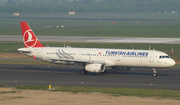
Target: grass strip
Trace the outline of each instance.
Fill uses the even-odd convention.
[[[15,91],[4,91],[0,92],[0,94],[11,93],[15,93]]]
[[[69,20],[59,19],[57,20],[52,18],[52,19],[23,19],[16,19],[0,18],[1,21],[0,28],[1,35],[22,35],[20,26],[19,21],[24,21],[28,22],[31,27],[36,34],[36,35],[41,36],[39,35],[54,36],[101,36],[122,37],[168,37],[166,38],[173,37],[178,38],[180,37],[180,33],[179,29],[180,27],[179,20],[166,20],[166,22],[160,19],[140,20],[111,20],[82,20]],[[44,27],[48,26],[46,27],[50,26],[52,27],[46,28]],[[116,24],[111,23],[116,21]],[[64,25],[64,28],[62,28],[61,25]],[[58,28],[56,26],[61,26]],[[140,23],[135,23],[138,22]]]
[[[1,101],[8,100],[12,100],[26,98],[24,97],[18,96],[10,97],[6,96],[0,99]]]
[[[55,91],[70,92],[77,93],[81,92],[86,93],[97,92],[111,94],[109,95],[116,96],[130,96],[145,97],[161,99],[162,98],[171,99],[175,99],[180,100],[180,91],[169,90],[157,89],[153,89],[137,88],[122,88],[106,87],[85,87],[69,86],[54,86],[52,87],[56,89],[51,91]],[[19,85],[21,86],[16,86],[17,89],[22,89],[39,90],[47,90],[48,88],[48,86],[42,85]]]

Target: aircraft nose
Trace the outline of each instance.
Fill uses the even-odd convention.
[[[169,66],[173,66],[177,63],[172,59],[168,62],[169,64]]]

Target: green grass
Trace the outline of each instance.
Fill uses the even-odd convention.
[[[103,36],[120,37],[168,37],[166,38],[172,37],[179,38],[180,36],[180,20],[175,20],[171,19],[169,20],[165,20],[167,21],[165,24],[164,20],[158,20],[154,19],[146,20],[100,20],[102,21],[96,20],[75,20],[55,19],[26,19],[13,19],[0,18],[1,23],[0,25],[0,29],[1,35],[21,35],[20,21],[27,21],[35,33],[36,35],[41,36],[39,35],[56,36],[100,36],[105,37]],[[60,26],[62,25],[66,26],[64,28],[58,27],[60,28],[56,28],[56,26]],[[43,26],[54,26],[51,28],[43,28]],[[112,24],[112,22],[116,22],[116,25]],[[139,21],[140,23],[138,24],[135,22]],[[14,27],[9,27],[10,26],[16,26]],[[3,26],[7,26],[7,27],[3,27]]]
[[[15,91],[1,91],[0,94],[11,93],[15,93]]]
[[[0,53],[7,53],[5,52],[12,53],[19,53],[16,51],[9,51],[5,49],[18,50],[16,49],[20,48],[24,47],[24,43],[22,42],[0,42]]]
[[[9,85],[5,85],[0,83],[0,87],[7,86]]]
[[[163,13],[159,14],[156,12],[120,12],[122,13],[118,12],[114,13],[110,12],[95,12],[97,13],[89,12],[82,12],[84,13],[80,12],[76,12],[76,15],[68,15],[68,13],[66,12],[42,12],[44,13],[40,12],[21,12],[20,15],[20,17],[45,17],[62,18],[110,18],[123,19],[121,18],[126,19],[156,19],[180,19],[180,15],[179,13],[175,14],[170,13],[164,14]],[[13,13],[12,12],[8,12],[4,13],[5,12],[0,12],[0,16],[13,16]]]
[[[6,97],[6,96],[0,99],[0,100],[4,101],[5,100],[12,100],[26,98],[24,97],[18,96]]]
[[[180,25],[176,25],[172,24],[173,25],[163,25],[165,26],[159,25],[134,25],[122,26],[119,25],[115,26],[103,26],[85,27],[67,27],[59,29],[55,28],[49,28],[45,29],[41,28],[35,28],[33,29],[37,36],[38,35],[46,35],[51,36],[49,35],[66,36],[91,36],[116,37],[157,37],[180,37]]]
[[[107,93],[113,96],[131,96],[144,97],[159,98],[163,98],[178,99],[179,101],[180,97],[180,91],[169,90],[157,89],[148,89],[140,88],[142,89],[138,88],[120,88],[104,87],[84,87],[68,86],[54,86],[52,87],[56,89],[52,91],[56,91],[68,92],[79,93],[77,92],[89,93],[94,92]],[[48,88],[48,86],[42,85],[36,85],[38,86],[30,85],[19,85],[21,86],[16,86],[17,89],[22,89],[39,90],[47,90]]]
[[[47,36],[92,36],[111,37],[157,37],[165,37],[170,38],[168,37],[175,38],[173,37],[178,38],[180,37],[180,25],[174,24],[166,25],[168,24],[162,25],[140,25],[136,24],[138,25],[128,25],[123,26],[119,25],[115,26],[87,26],[71,27],[57,28],[56,27],[50,28],[36,27],[32,27],[33,30],[37,36],[42,36],[40,35]],[[0,28],[1,35],[22,35],[21,30],[22,29],[15,27],[16,28],[11,27],[13,28]]]

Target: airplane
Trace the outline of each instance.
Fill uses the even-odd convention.
[[[163,68],[171,67],[175,65],[175,61],[171,58],[165,53],[160,51],[150,50],[145,50],[125,49],[114,49],[86,48],[82,48],[62,47],[46,47],[42,45],[30,27],[27,22],[20,22],[21,26],[24,45],[26,47],[17,49],[19,52],[31,57],[34,59],[38,59],[42,61],[58,64],[69,65],[81,65],[83,68],[80,72],[81,75],[87,74],[88,72],[99,73],[106,73],[106,68],[109,67],[119,70],[130,70],[133,68],[150,68],[154,71],[153,76],[155,77],[157,76],[156,69]]]

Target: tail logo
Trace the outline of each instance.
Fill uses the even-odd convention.
[[[32,34],[30,32],[26,32],[28,33],[28,41],[27,39],[26,43],[32,41],[34,41],[34,39],[32,39]]]
[[[28,30],[24,33],[23,38],[24,40],[24,44],[28,47],[32,47],[36,45],[37,41],[37,39],[33,33],[31,29],[29,30]]]

